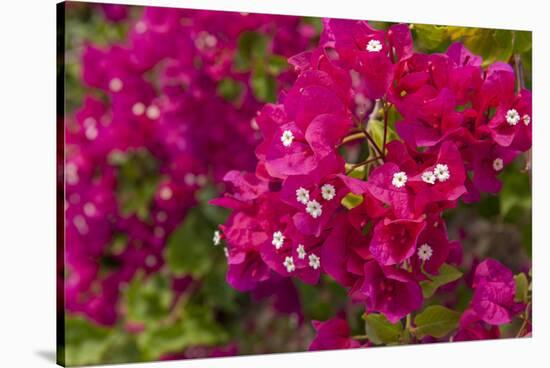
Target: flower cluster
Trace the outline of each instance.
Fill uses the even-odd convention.
[[[423,306],[421,283],[438,274],[443,264],[459,265],[462,257],[461,243],[449,239],[442,213],[456,206],[458,201],[471,202],[478,200],[481,193],[498,193],[502,187],[498,175],[517,155],[531,148],[531,93],[522,87],[510,65],[499,62],[484,67],[481,59],[459,43],[452,44],[445,53],[427,54],[415,52],[409,26],[401,23],[382,30],[373,29],[366,21],[324,20],[324,30],[317,48],[289,58],[298,75],[295,84],[280,94],[278,103],[265,105],[255,118],[263,138],[254,151],[258,160],[255,172],[230,171],[224,178],[228,186],[227,194],[211,203],[232,209],[231,217],[219,228],[228,250],[228,283],[244,292],[273,277],[295,277],[307,283],[316,284],[323,273],[346,288],[351,299],[364,305],[367,313],[381,313],[393,324]],[[481,321],[494,325],[507,321],[519,310],[513,300],[509,272],[487,260],[476,271],[475,294],[471,308],[463,315],[461,338],[474,334],[471,326]],[[319,335],[336,331],[332,347],[355,347],[344,321],[335,320],[315,325]],[[365,139],[370,153],[363,162],[349,161],[355,147],[351,144],[357,137]],[[390,140],[388,117],[392,110],[399,118],[395,125],[397,139]],[[374,125],[384,121],[382,139],[373,138]],[[311,348],[323,348],[323,338],[319,337]]]
[[[105,47],[87,43],[82,53],[82,79],[89,89],[82,105],[66,123],[65,191],[67,276],[65,282],[66,307],[68,311],[82,313],[99,324],[114,325],[118,318],[117,302],[120,289],[132,279],[139,269],[149,273],[158,271],[164,262],[163,251],[166,240],[196,202],[196,192],[208,184],[217,183],[229,169],[251,170],[255,163],[253,150],[258,142],[257,126],[253,118],[261,103],[252,92],[249,82],[251,70],[234,70],[233,62],[238,52],[238,40],[246,31],[270,35],[269,51],[287,57],[306,47],[313,34],[298,18],[276,16],[160,8],[145,8],[141,16],[132,22],[126,42]],[[237,101],[230,101],[219,94],[220,83],[228,77],[243,88]],[[118,21],[128,16],[126,7],[102,6],[108,19]],[[292,81],[292,73],[281,73],[280,83]]]

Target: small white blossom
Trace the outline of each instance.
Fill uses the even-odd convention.
[[[506,120],[509,125],[514,126],[519,122],[520,118],[520,116],[516,109],[511,109],[506,112]]]
[[[296,198],[298,202],[304,204],[304,205],[308,203],[309,199],[309,191],[306,189],[302,187],[301,187],[296,190]]]
[[[398,172],[393,175],[392,183],[395,187],[400,188],[402,188],[406,183],[408,179],[406,173],[404,172]]]
[[[304,259],[306,255],[306,252],[304,246],[305,245],[299,244],[297,248],[298,258],[300,259]]]
[[[156,226],[154,229],[154,235],[159,238],[162,238],[165,234],[166,233],[163,227],[159,226]]]
[[[169,200],[172,198],[173,194],[173,192],[171,188],[169,187],[163,187],[160,192],[159,194],[161,199],[165,200]]]
[[[85,215],[89,217],[93,217],[96,213],[96,206],[91,202],[87,202],[83,207],[83,211]]]
[[[146,32],[147,30],[147,25],[145,22],[139,21],[141,22],[137,22],[135,26],[135,31],[140,34],[142,34]]]
[[[213,244],[216,246],[220,244],[221,240],[221,234],[219,230],[215,230],[217,231],[214,231],[213,240]]]
[[[274,245],[276,249],[280,249],[283,246],[285,238],[281,231],[277,231],[273,233],[272,244]]]
[[[291,130],[285,130],[282,135],[281,137],[281,141],[285,147],[289,147],[292,143],[294,139],[294,136]]]
[[[315,200],[314,200],[307,202],[306,208],[306,212],[308,213],[314,218],[321,216],[322,212],[322,205]]]
[[[228,258],[229,256],[229,252],[227,247],[225,247],[223,248],[225,257]]]
[[[366,48],[368,52],[378,52],[382,49],[382,45],[380,41],[375,39],[373,39],[369,41]]]
[[[308,258],[309,258],[309,266],[316,270],[317,269],[320,267],[320,257],[314,254],[310,254]]]
[[[141,102],[136,102],[132,107],[132,113],[137,116],[143,115],[143,113],[145,113],[146,108],[144,104]]]
[[[437,164],[434,170],[434,174],[436,177],[440,182],[444,182],[450,178],[450,172],[447,165],[445,164]]]
[[[529,125],[531,121],[531,117],[527,114],[523,115],[522,119],[526,127],[527,126]]]
[[[286,268],[287,272],[293,272],[295,269],[295,267],[293,259],[291,256],[287,256],[284,261],[283,264]]]
[[[426,243],[424,244],[422,244],[418,249],[417,254],[420,260],[423,261],[427,261],[432,257],[433,253],[433,251],[431,247]]]
[[[336,191],[334,186],[330,184],[324,184],[321,188],[321,192],[323,199],[327,200],[328,201],[332,200],[335,196],[336,195]]]
[[[116,93],[117,92],[121,91],[123,87],[123,83],[121,79],[117,78],[114,78],[110,80],[109,84],[109,88],[111,91]]]
[[[150,105],[146,110],[146,115],[148,119],[154,120],[158,119],[160,115],[160,110],[157,106],[153,105]]]
[[[434,184],[436,180],[436,177],[432,171],[427,171],[423,173],[421,177],[424,182],[430,184]]]
[[[501,158],[496,158],[493,162],[492,166],[495,171],[500,171],[502,170],[504,166],[503,159]]]

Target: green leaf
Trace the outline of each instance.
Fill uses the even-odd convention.
[[[427,335],[436,338],[441,338],[447,335],[457,328],[458,322],[460,318],[460,313],[439,305],[434,305],[428,307],[421,313],[416,316],[414,320],[416,327],[415,331],[417,338],[420,339]]]
[[[366,165],[361,165],[361,166],[354,168],[347,176],[358,179],[363,179],[365,178],[366,170]],[[348,171],[352,168],[353,164],[345,163],[345,168],[346,172]]]
[[[287,69],[289,65],[288,66],[287,60],[285,57],[278,55],[271,55],[269,59],[267,61],[267,72],[272,75],[276,76],[278,75]]]
[[[242,82],[237,81],[228,77],[223,79],[218,83],[217,88],[217,94],[223,98],[228,101],[233,102],[237,101],[242,94],[245,88]]]
[[[156,324],[168,315],[173,299],[173,295],[168,278],[159,274],[155,274],[146,279],[141,275],[136,276],[129,285],[125,292],[126,300],[127,316],[130,321],[135,322],[139,322],[147,324]]]
[[[438,288],[449,283],[459,279],[464,274],[454,267],[444,263],[441,267],[437,276],[432,276],[430,280],[425,280],[420,282],[424,298],[430,298],[436,292]]]
[[[482,56],[485,66],[496,61],[508,61],[512,55],[514,50],[514,35],[513,31],[496,29],[472,28],[468,27],[448,27],[452,41],[462,41],[466,47],[475,54]]]
[[[514,276],[516,292],[515,296],[514,301],[518,302],[522,302],[526,303],[528,300],[528,298],[529,282],[525,273],[520,273]]]
[[[530,51],[532,48],[532,32],[530,31],[514,31],[514,53],[522,53]]]
[[[387,318],[382,314],[366,314],[364,317],[366,334],[370,341],[377,345],[386,344],[394,344],[399,342],[403,329],[401,320],[394,324],[387,320]]]
[[[266,55],[269,39],[266,35],[256,32],[248,31],[241,34],[237,42],[237,52],[234,61],[234,70],[243,72],[251,69],[257,60],[262,60]]]
[[[448,28],[447,26],[432,25],[424,24],[413,24],[412,27],[412,33],[416,40],[419,47],[424,50],[432,52],[437,51],[442,51],[443,48],[446,48],[450,41],[449,37]]]
[[[190,274],[196,277],[200,277],[206,275],[211,269],[213,262],[212,254],[213,250],[212,236],[214,230],[209,226],[205,226],[208,222],[201,213],[199,207],[189,211],[185,218],[184,222],[169,236],[165,250],[165,258],[170,269],[179,276]]]
[[[65,362],[66,366],[99,364],[102,363],[102,356],[107,350],[109,346],[112,333],[112,329],[96,325],[81,317],[68,317],[65,322]]]
[[[265,71],[262,65],[258,64],[254,70],[252,74],[250,82],[253,94],[259,101],[266,102],[275,102],[276,98],[276,94],[277,86],[275,78],[267,73]]]
[[[342,199],[341,203],[344,207],[350,210],[358,206],[362,203],[363,203],[364,199],[362,195],[357,195],[353,193],[349,193]]]
[[[211,346],[223,343],[227,340],[227,336],[222,327],[217,324],[210,309],[192,305],[187,305],[184,309],[181,318],[173,323],[167,324],[159,324],[149,329],[138,335],[137,340],[139,346],[144,356],[145,360],[155,360],[166,353],[175,352],[180,352],[190,346],[200,345]]]

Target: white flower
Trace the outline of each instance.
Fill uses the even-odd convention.
[[[299,244],[297,248],[298,258],[300,259],[304,259],[306,255],[306,252],[304,246],[305,245]]]
[[[144,104],[140,102],[136,102],[132,107],[132,113],[137,116],[138,116],[142,115],[145,111],[146,109]]]
[[[302,187],[301,187],[296,190],[296,198],[298,202],[303,204],[307,204],[309,200],[309,191],[306,189]]]
[[[506,120],[509,125],[514,126],[519,122],[520,118],[520,116],[516,109],[511,109],[506,112]]]
[[[382,45],[380,41],[375,39],[373,39],[369,41],[366,48],[368,52],[378,52],[382,49]]]
[[[434,184],[436,180],[436,177],[432,171],[427,171],[423,173],[421,177],[424,182],[430,184]]]
[[[123,87],[123,83],[121,79],[117,78],[114,78],[110,80],[109,85],[109,89],[113,92],[117,92],[121,91]]]
[[[285,147],[289,147],[292,143],[294,139],[294,136],[291,130],[285,130],[282,135],[281,137],[281,141]]]
[[[450,172],[447,165],[445,164],[437,164],[434,170],[434,174],[436,177],[440,182],[444,182],[450,178]]]
[[[172,198],[173,194],[173,192],[171,188],[169,187],[163,187],[160,192],[159,194],[161,199],[165,200],[169,200]]]
[[[93,203],[89,202],[88,202],[84,204],[83,210],[84,214],[89,217],[93,217],[96,213],[96,207]]]
[[[424,244],[422,244],[418,249],[417,254],[420,260],[423,261],[428,261],[431,257],[433,255],[433,251],[431,247],[426,243]]]
[[[146,110],[146,117],[152,120],[158,119],[158,118],[160,115],[160,110],[157,106],[153,105],[150,105]]]
[[[314,254],[310,254],[308,258],[309,258],[309,266],[316,270],[317,269],[320,267],[320,257]]]
[[[224,253],[227,259],[229,256],[229,252],[227,247],[222,248],[224,249]]]
[[[493,169],[496,171],[500,171],[502,170],[504,166],[503,159],[501,158],[496,158],[493,162]]]
[[[276,249],[280,249],[283,246],[285,238],[281,231],[277,231],[273,233],[272,244],[274,245]]]
[[[526,127],[527,126],[529,125],[531,121],[531,117],[527,114],[523,115],[522,119]]]
[[[336,195],[336,191],[334,186],[330,184],[324,184],[321,188],[322,198],[328,201],[332,200],[335,196]]]
[[[321,216],[322,212],[322,205],[315,200],[314,200],[307,202],[306,208],[306,212],[308,213],[314,218]]]
[[[214,231],[213,240],[213,244],[216,246],[220,244],[221,240],[221,234],[219,230],[215,230],[217,231]]]
[[[406,183],[408,179],[406,173],[404,172],[398,172],[393,175],[392,183],[395,187],[399,188],[403,187]]]
[[[283,264],[286,268],[287,272],[293,272],[295,269],[295,267],[293,259],[291,256],[287,256],[284,261]]]

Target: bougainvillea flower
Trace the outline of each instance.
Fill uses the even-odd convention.
[[[309,350],[313,351],[320,350],[343,349],[357,348],[362,345],[351,337],[351,330],[348,324],[343,318],[336,317],[323,322],[319,321],[314,321],[312,322],[317,334],[315,338],[309,346]]]
[[[388,266],[400,263],[413,255],[415,251],[419,235],[426,225],[423,220],[395,219],[386,218],[377,223],[374,227],[373,232],[373,236],[369,245],[369,249],[374,258],[382,265]]]
[[[467,309],[462,315],[459,322],[459,327],[457,332],[452,341],[471,341],[475,340],[498,339],[500,336],[500,331],[498,327],[489,325],[479,318],[477,314],[471,309]]]
[[[391,267],[381,266],[375,261],[370,261],[365,264],[364,269],[364,277],[363,282],[355,297],[363,299],[366,306],[367,312],[379,312],[384,314],[390,321],[394,323],[413,311],[418,309],[422,304],[422,292],[420,286],[414,279],[411,274],[404,270]]]
[[[493,259],[486,259],[477,266],[474,277],[473,284],[474,293],[471,306],[480,319],[489,324],[494,325],[499,325],[509,323],[513,317],[526,307],[523,303],[518,303],[514,301],[515,293],[515,283],[512,272],[499,262]]]

